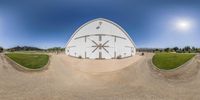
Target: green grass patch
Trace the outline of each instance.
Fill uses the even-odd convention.
[[[44,54],[33,54],[17,53],[10,53],[6,54],[6,55],[17,63],[27,68],[33,69],[37,69],[43,67],[48,63],[49,57],[48,55]]]
[[[163,69],[168,70],[176,68],[187,62],[189,60],[195,56],[195,54],[183,53],[156,53],[153,58],[153,64],[160,69]]]

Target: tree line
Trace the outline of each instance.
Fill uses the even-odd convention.
[[[186,46],[182,48],[177,47],[169,48],[138,48],[137,51],[142,52],[169,52],[184,53],[200,53],[200,48],[192,47],[190,46]],[[65,50],[65,48],[57,47],[50,48],[46,49],[36,48],[38,47],[23,46],[18,46],[11,48],[7,49],[3,49],[3,47],[0,47],[0,53],[4,51],[12,52],[19,51],[37,51],[48,52],[52,52],[57,53],[64,52]]]
[[[200,53],[200,48],[197,48],[193,46],[194,47],[188,46],[186,46],[182,48],[177,47],[169,48],[141,48],[137,49],[137,51],[142,52],[169,52],[184,53]]]
[[[165,48],[164,51],[167,52],[171,52],[184,53],[200,53],[200,48],[193,47],[187,46],[186,46],[182,48],[175,47],[173,48]]]
[[[65,50],[65,48],[57,47],[52,47],[54,48],[49,48],[45,51],[50,52],[58,53],[66,51]]]
[[[42,51],[44,50],[36,47],[24,46],[15,46],[17,47],[13,47],[5,50],[11,52],[18,51]]]
[[[46,49],[36,48],[38,47],[24,46],[17,46],[15,47],[10,48],[6,49],[5,49],[2,47],[0,47],[0,53],[2,53],[4,51],[10,52],[21,51],[33,51],[48,52],[56,52],[54,53],[64,52],[65,50],[65,48],[57,47],[50,48]]]

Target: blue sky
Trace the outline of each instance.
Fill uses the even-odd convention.
[[[157,47],[161,48],[178,46],[181,47],[189,45],[189,46],[193,46],[200,47],[200,12],[200,1],[196,0],[114,0],[48,0],[0,0],[0,46],[7,48],[19,45],[22,46],[33,46],[43,48],[47,48],[57,46],[64,47],[66,43],[75,30],[80,26],[86,22],[93,19],[98,18],[106,18],[113,21],[117,23],[125,29],[130,35],[137,46],[138,47],[150,47],[152,48]],[[190,27],[188,30],[178,29],[176,26],[179,20],[183,20],[190,23]]]

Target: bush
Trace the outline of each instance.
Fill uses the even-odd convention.
[[[0,49],[0,53],[3,52],[3,48],[1,46]]]
[[[117,59],[122,59],[122,56],[120,54],[118,57],[117,55]]]
[[[197,49],[197,53],[200,53],[200,49]]]
[[[143,51],[141,55],[144,56],[144,55]]]
[[[82,56],[78,56],[79,59],[82,59]]]

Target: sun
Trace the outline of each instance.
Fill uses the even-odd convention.
[[[190,21],[186,20],[180,20],[176,22],[176,26],[178,30],[185,31],[190,29],[191,28],[191,24]]]

